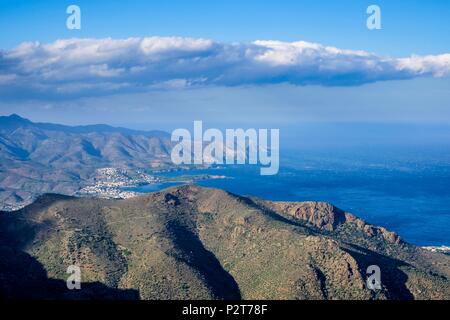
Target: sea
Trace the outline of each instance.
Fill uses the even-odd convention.
[[[206,174],[226,177],[201,180],[194,182],[202,186],[220,188],[239,195],[251,195],[270,200],[291,201],[323,201],[328,202],[363,219],[371,224],[385,227],[389,230],[397,232],[407,242],[422,246],[450,246],[450,149],[441,147],[419,148],[397,148],[373,148],[353,150],[290,150],[281,156],[279,173],[271,176],[260,176],[260,167],[256,165],[238,165],[160,173],[161,176],[171,177]],[[137,192],[154,192],[184,182],[171,182],[141,186],[131,189]]]

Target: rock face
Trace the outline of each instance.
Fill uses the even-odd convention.
[[[335,230],[340,224],[345,223],[347,219],[345,213],[341,210],[327,203],[319,202],[288,203],[279,202],[272,204],[274,209],[279,210],[283,213],[291,216],[297,219],[308,222],[316,227],[331,231]]]
[[[325,203],[306,202],[302,203],[272,202],[230,194],[221,190],[185,185],[126,200],[85,199],[46,194],[29,206],[17,212],[0,214],[0,294],[1,298],[122,299],[423,299],[450,299],[450,256],[426,251],[408,244],[384,229],[369,225],[352,215]],[[69,291],[65,288],[66,270],[69,265],[80,266],[82,274],[82,290]],[[366,270],[369,265],[378,265],[381,270],[382,289],[374,292],[366,287]]]
[[[341,225],[350,223],[355,225],[367,235],[370,236],[381,236],[387,241],[393,243],[400,243],[401,241],[400,237],[394,232],[390,232],[382,227],[378,227],[367,224],[366,222],[347,212],[341,210],[328,203],[320,202],[304,202],[300,203],[278,202],[273,202],[268,204],[273,209],[285,215],[290,216],[298,220],[304,221],[316,227],[329,231],[334,231]]]

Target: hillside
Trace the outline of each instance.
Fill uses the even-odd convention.
[[[171,142],[169,134],[161,131],[138,131],[122,128],[111,127],[106,125],[72,126],[43,123],[35,123],[16,115],[0,117],[0,202],[2,206],[0,210],[24,201],[29,201],[38,195],[48,192],[66,194],[72,194],[82,186],[94,173],[96,169],[109,166],[129,168],[148,168],[161,165],[170,161]]]
[[[87,199],[45,194],[32,204],[16,213],[0,213],[0,296],[11,298],[67,298],[138,299],[450,299],[450,256],[426,251],[403,242],[397,235],[382,228],[369,225],[356,217],[325,203],[307,202],[297,203],[264,201],[260,199],[237,196],[221,190],[185,185],[126,200]],[[72,264],[80,265],[82,272],[82,290],[69,291],[65,289],[66,267]],[[368,265],[378,265],[381,269],[382,290],[375,292],[365,287],[366,269]]]

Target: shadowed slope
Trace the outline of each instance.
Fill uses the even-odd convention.
[[[185,185],[126,200],[108,200],[75,198],[47,195],[21,211],[0,215],[0,224],[6,236],[0,238],[1,244],[7,246],[12,244],[39,262],[45,269],[50,278],[65,280],[67,264],[80,265],[84,282],[100,282],[113,289],[138,291],[141,299],[411,299],[450,299],[449,279],[450,257],[439,254],[431,254],[404,242],[395,235],[381,228],[371,226],[356,217],[327,204],[310,202],[300,203],[269,202],[260,199],[237,196],[221,190]],[[367,266],[375,264],[381,268],[383,289],[376,292],[367,289],[365,283]]]

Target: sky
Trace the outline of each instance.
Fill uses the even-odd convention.
[[[151,36],[178,36],[198,38],[206,38],[229,42],[238,41],[247,42],[259,39],[289,41],[301,40],[349,49],[364,50],[390,56],[402,56],[412,54],[436,54],[447,52],[450,41],[450,3],[446,0],[432,0],[428,1],[416,0],[287,0],[248,0],[244,1],[234,0],[190,0],[142,1],[62,0],[1,0],[0,8],[0,48],[10,49],[25,41],[53,42],[57,39],[73,37],[119,38]],[[366,29],[366,8],[372,4],[378,4],[382,10],[382,30],[375,32]],[[76,4],[82,9],[82,30],[68,30],[65,26],[67,5]]]
[[[146,129],[170,129],[200,119],[215,126],[296,126],[301,123],[373,123],[450,124],[450,2],[446,0],[370,1],[361,0],[277,1],[268,0],[186,1],[66,1],[0,0],[0,114],[18,113],[33,120],[71,124],[104,123]],[[81,8],[81,30],[69,30],[66,26],[66,7],[73,3]],[[366,8],[373,3],[381,8],[381,30],[368,30]]]

